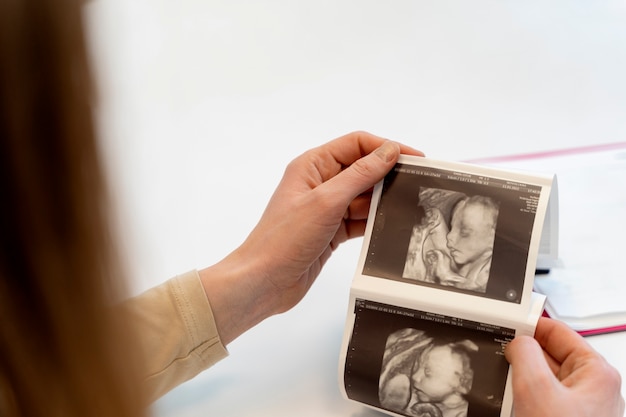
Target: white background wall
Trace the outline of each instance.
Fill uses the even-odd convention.
[[[352,130],[366,130],[412,145],[434,158],[455,160],[621,141],[626,137],[626,6],[624,0],[488,1],[349,0],[329,1],[93,0],[85,7],[101,96],[97,105],[102,141],[120,210],[123,243],[134,291],[140,291],[188,269],[203,267],[215,262],[239,244],[254,225],[287,164],[295,155]],[[307,407],[326,407],[325,415],[375,415],[340,401],[336,386],[336,362],[350,282],[361,244],[356,240],[338,251],[305,301],[288,314],[271,319],[229,346],[231,358],[163,399],[156,408],[159,415],[292,415],[297,404],[297,415],[306,415]],[[320,346],[305,358],[297,356],[303,344]],[[307,392],[316,392],[307,405]]]

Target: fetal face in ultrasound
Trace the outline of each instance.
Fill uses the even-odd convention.
[[[508,370],[508,363],[503,355],[505,346],[513,337],[515,331],[461,319],[396,307],[358,299],[355,309],[355,324],[349,347],[350,354],[346,362],[344,381],[348,397],[401,415],[413,417],[474,417],[499,416],[502,405]]]
[[[469,196],[460,192],[422,187],[419,192],[419,202],[416,208],[425,211],[421,221],[413,226],[410,238],[402,277],[484,293],[489,279],[499,206],[498,202],[491,197],[478,195]]]
[[[363,274],[510,302],[520,303],[524,289],[525,277],[535,213],[528,209],[528,201],[536,201],[538,189],[529,186],[511,187],[502,181],[484,179],[475,183],[459,181],[455,174],[444,170],[422,168],[414,170],[401,165],[385,178],[375,214],[363,270]]]
[[[423,331],[411,328],[406,328],[397,331],[388,336],[383,357],[383,363],[379,383],[379,401],[383,408],[399,412],[408,416],[439,416],[446,417],[467,416],[468,402],[465,396],[470,392],[473,382],[474,371],[471,363],[470,354],[479,350],[478,346],[469,339],[439,344]]]

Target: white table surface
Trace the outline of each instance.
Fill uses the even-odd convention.
[[[352,130],[366,130],[418,147],[434,158],[457,160],[622,141],[626,136],[626,4],[622,1],[392,1],[322,1],[93,0],[85,7],[100,94],[97,104],[102,142],[119,208],[122,245],[136,293],[180,272],[213,264],[238,245],[256,223],[285,166],[296,154]],[[230,357],[164,397],[154,406],[155,416],[250,416],[313,415],[365,417],[379,414],[341,399],[337,385],[337,365],[350,284],[362,241],[358,240],[339,248],[304,301],[291,311],[266,321],[230,345]],[[626,375],[626,332],[587,339]]]

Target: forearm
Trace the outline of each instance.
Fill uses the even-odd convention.
[[[133,322],[144,354],[144,383],[150,399],[154,400],[178,385],[188,380],[226,356],[227,352],[220,339],[210,306],[196,271],[190,271],[149,290],[144,293],[125,302],[122,307]]]

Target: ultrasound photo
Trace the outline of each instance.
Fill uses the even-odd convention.
[[[414,417],[429,416],[467,416],[468,402],[465,396],[471,391],[474,373],[469,354],[479,350],[478,346],[469,339],[441,344],[437,344],[434,338],[430,337],[423,331],[411,328],[404,328],[393,333],[387,338],[379,383],[379,401],[384,408]]]
[[[512,184],[504,180],[461,174],[443,169],[420,167],[416,168],[398,164],[394,170],[385,177],[376,209],[362,273],[366,275],[395,280],[520,304],[523,295],[530,244],[540,187],[526,184]]]
[[[454,191],[422,187],[419,191],[419,201],[417,209],[423,210],[425,214],[419,223],[413,226],[409,242],[406,260],[402,277],[484,293],[489,280],[494,241],[499,209],[499,203],[490,197],[478,195],[469,196],[463,193]]]
[[[348,350],[349,354],[345,364],[344,384],[349,398],[408,417],[495,417],[500,415],[508,372],[508,364],[503,354],[505,346],[515,336],[513,330],[448,316],[408,309],[367,300],[357,300],[355,306],[355,322]]]

